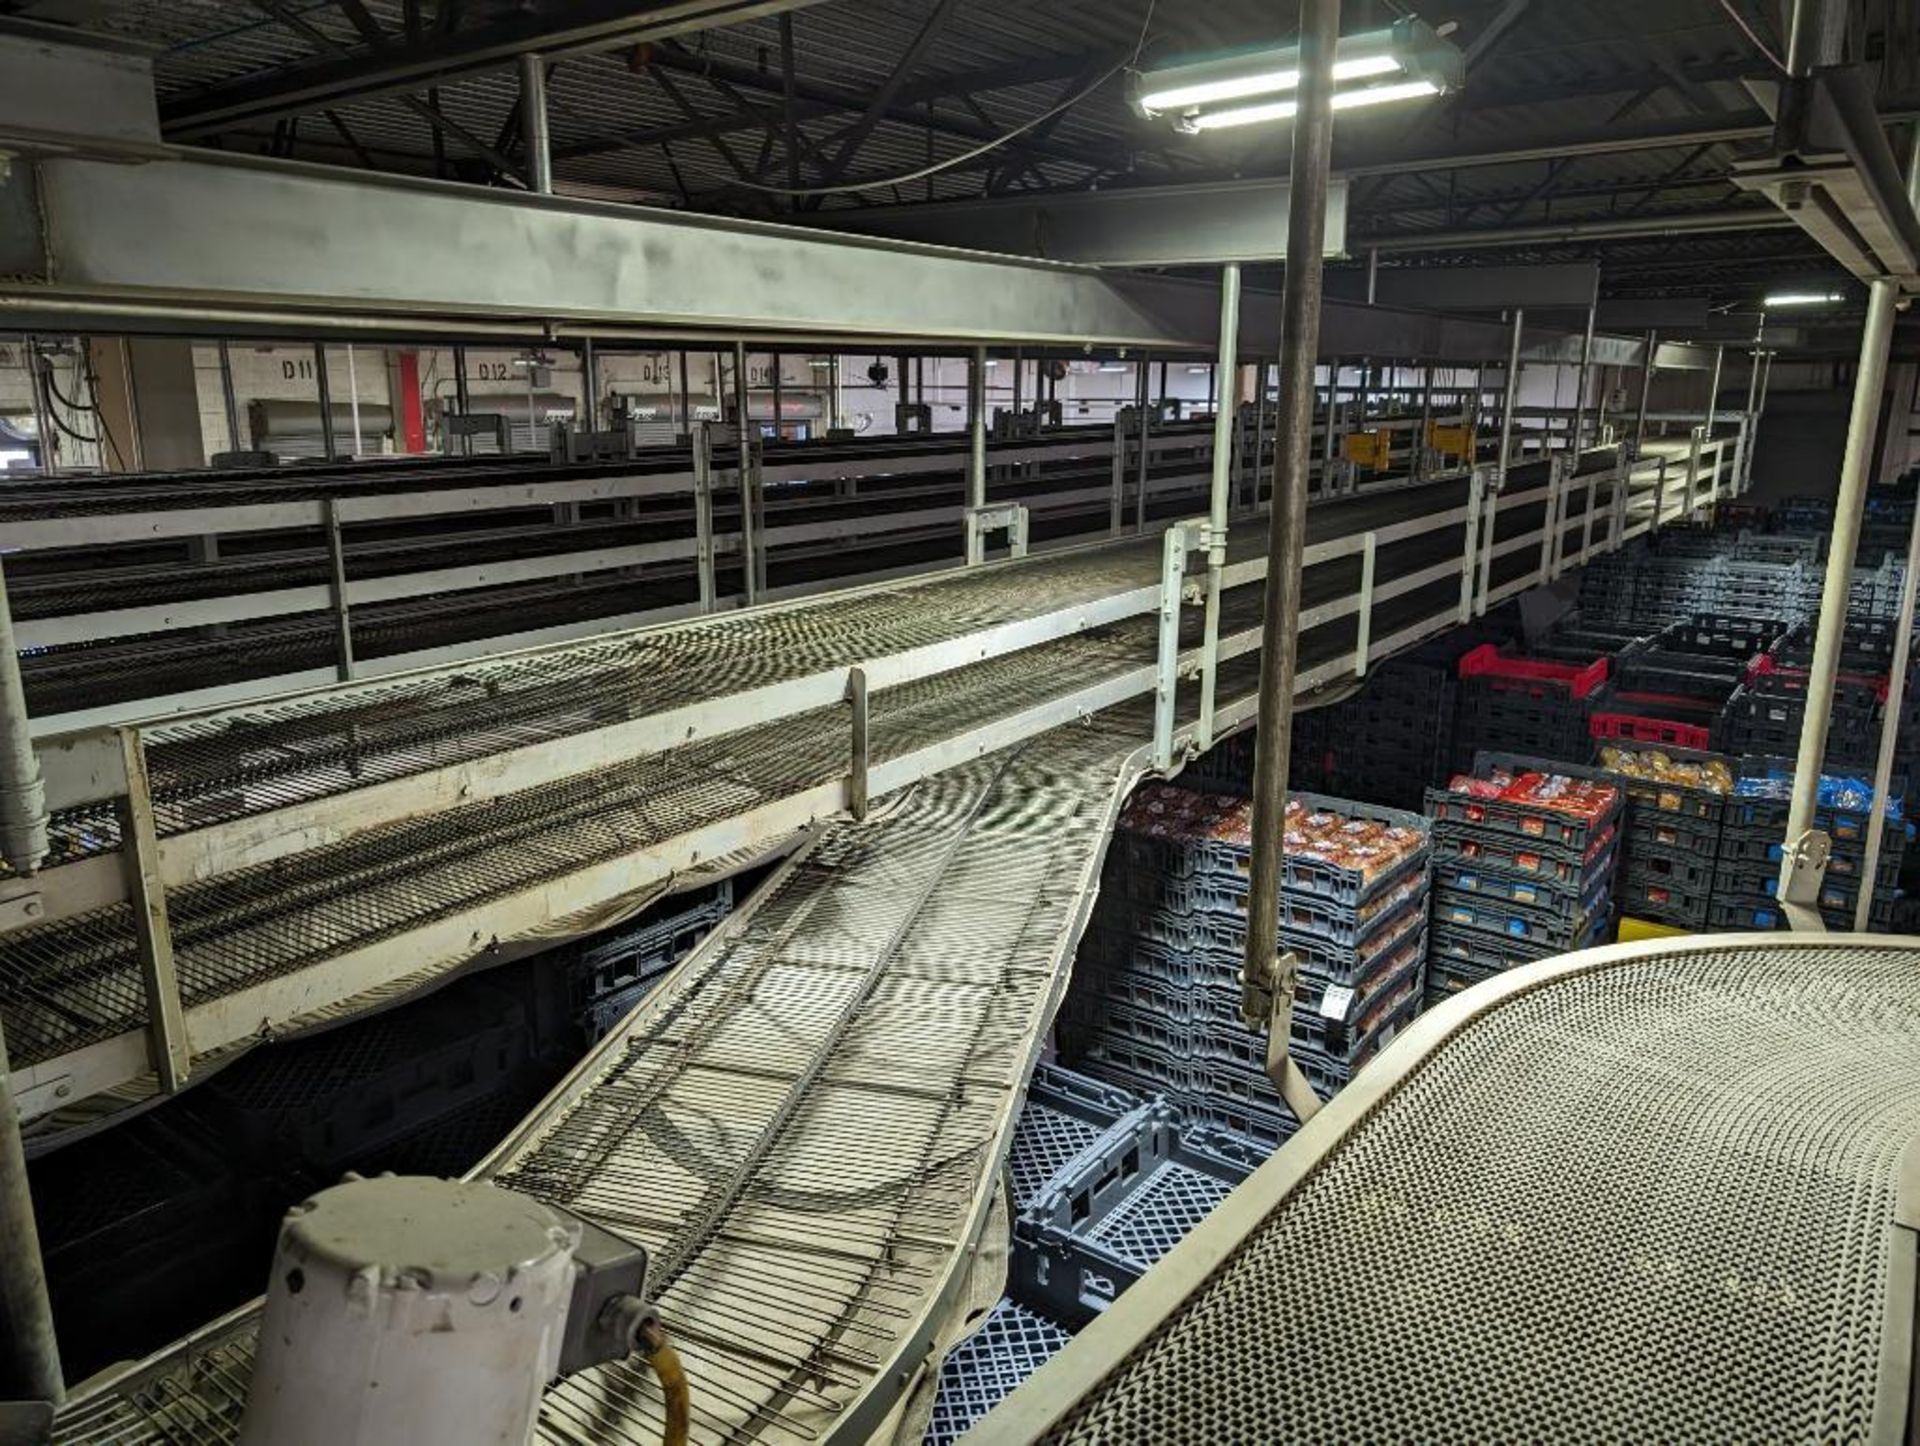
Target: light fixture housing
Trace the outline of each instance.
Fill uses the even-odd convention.
[[[1844,299],[1841,292],[1781,292],[1768,295],[1763,299],[1763,307],[1769,309],[1784,307],[1798,307],[1837,304]]]
[[[1132,76],[1131,101],[1144,117],[1174,116],[1176,128],[1189,133],[1288,119],[1298,111],[1299,46],[1246,48],[1177,63]],[[1442,94],[1457,88],[1464,78],[1464,59],[1459,49],[1425,22],[1409,18],[1383,29],[1342,37],[1335,48],[1333,108],[1344,110]]]

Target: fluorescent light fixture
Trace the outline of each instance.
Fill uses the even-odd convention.
[[[1187,368],[1188,375],[1205,375],[1210,369],[1209,367],[1197,365],[1192,365]]]
[[[1211,103],[1296,90],[1301,76],[1297,66],[1291,65],[1257,69],[1245,74],[1195,82],[1141,94],[1139,105],[1152,113],[1163,113]],[[1403,63],[1391,53],[1379,53],[1336,59],[1332,72],[1336,82],[1404,73]],[[1297,58],[1297,52],[1291,49],[1280,54]]]
[[[1118,373],[1127,370],[1126,365],[1119,363],[1103,363],[1098,366],[1097,370],[1102,373]]]
[[[1183,132],[1196,133],[1288,119],[1298,112],[1297,100],[1288,99],[1279,101],[1199,113],[1182,119],[1176,126]],[[1415,80],[1345,92],[1336,92],[1331,99],[1332,110],[1343,111],[1439,94],[1441,88],[1429,80]]]
[[[1298,46],[1244,49],[1177,63],[1134,77],[1132,102],[1144,116],[1174,116],[1177,128],[1190,133],[1289,118],[1296,114],[1300,75]],[[1335,108],[1342,110],[1440,94],[1460,86],[1465,65],[1461,52],[1433,28],[1417,20],[1404,19],[1389,28],[1343,37],[1338,42],[1332,69]],[[1255,105],[1233,104],[1258,99]]]
[[[1000,365],[1000,361],[993,359],[988,359],[983,364],[988,368],[994,368]]]
[[[809,368],[820,370],[827,370],[832,368],[833,364],[832,360],[813,359],[808,362]]]
[[[1838,303],[1843,300],[1842,294],[1835,292],[1783,292],[1769,295],[1764,299],[1763,305],[1768,308],[1823,305]]]

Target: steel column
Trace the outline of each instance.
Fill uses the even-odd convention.
[[[538,194],[551,194],[553,189],[545,62],[538,53],[522,53],[519,58],[521,113],[526,161],[526,177],[529,188]]]
[[[1814,650],[1806,688],[1806,711],[1802,726],[1779,881],[1779,896],[1794,927],[1821,930],[1817,899],[1831,841],[1813,825],[1834,693],[1851,599],[1851,586],[1899,289],[1896,281],[1882,278],[1871,283],[1838,494],[1836,500]]]
[[[1332,132],[1332,65],[1339,30],[1340,0],[1305,0],[1301,8],[1298,112],[1293,125],[1290,173],[1294,192],[1290,209],[1282,325],[1281,418],[1265,587],[1253,796],[1252,850],[1241,1012],[1249,1023],[1268,1029],[1267,1069],[1291,1109],[1304,1120],[1316,1112],[1320,1103],[1288,1050],[1297,962],[1276,952],[1293,699],[1298,657],[1298,633],[1317,352],[1324,266],[1322,258]]]
[[[470,412],[470,397],[465,360],[465,346],[455,345],[452,350],[455,376],[455,397],[458,414],[464,419]],[[472,443],[471,434],[462,432],[461,448],[463,455],[471,455]]]
[[[1750,436],[1745,475],[1742,479],[1742,491],[1750,490],[1752,465],[1757,442],[1757,429],[1760,419],[1764,417],[1770,382],[1772,364],[1775,352],[1766,350],[1761,356],[1761,367],[1759,393],[1755,403],[1752,435]]]
[[[1656,331],[1648,331],[1646,338],[1646,351],[1642,373],[1640,394],[1636,416],[1632,455],[1637,457],[1643,444],[1650,399],[1650,393],[1658,341]]]
[[[1517,397],[1521,365],[1520,358],[1525,311],[1516,307],[1512,313],[1511,333],[1504,384],[1497,457],[1496,488],[1503,491],[1509,474],[1513,437],[1513,420]]]
[[[744,342],[735,341],[732,357],[738,492],[740,496],[743,585],[745,601],[752,606],[760,600],[764,575],[763,539],[758,501],[757,477],[752,462],[747,412],[746,357]]]
[[[21,1136],[19,1114],[10,1088],[5,1087],[10,1074],[4,1036],[0,1033],[0,1236],[7,1243],[0,1251],[0,1343],[0,1402],[43,1401],[56,1406],[64,1400],[65,1390]],[[30,1430],[19,1439],[34,1439]]]
[[[1704,420],[1705,440],[1710,443],[1717,410],[1717,400],[1722,373],[1724,358],[1724,344],[1715,345],[1713,364],[1711,370]]]
[[[229,343],[224,337],[217,342],[218,358],[225,416],[228,434],[228,449],[234,451],[242,450],[239,428],[239,416],[233,378]]]
[[[1589,305],[1579,366],[1574,413],[1570,430],[1569,451],[1577,458],[1581,448],[1586,416],[1587,396],[1590,379],[1597,307]]]
[[[1144,534],[1147,528],[1150,445],[1150,358],[1144,353],[1139,363],[1136,391],[1137,401],[1137,428],[1139,440],[1139,452],[1137,462],[1137,492],[1135,502],[1135,532]]]
[[[589,433],[599,430],[599,418],[597,400],[598,380],[597,357],[594,343],[591,337],[582,338],[581,350],[584,426]]]
[[[48,817],[43,777],[32,740],[4,571],[0,566],[0,856],[18,875],[34,874],[49,848]],[[0,1076],[0,1090],[4,1089],[4,1076]]]
[[[1208,533],[1204,540],[1207,553],[1207,581],[1197,742],[1203,750],[1212,744],[1214,734],[1222,571],[1226,558],[1235,413],[1235,387],[1242,272],[1238,263],[1228,263],[1222,271],[1220,335],[1214,373],[1215,410],[1211,464]]]
[[[968,508],[977,509],[986,506],[986,419],[985,376],[986,348],[974,346],[969,353],[968,386],[969,455],[967,481]]]
[[[316,342],[313,347],[318,400],[324,452],[329,461],[337,459],[337,442],[332,418],[330,382],[327,370],[325,344]]]

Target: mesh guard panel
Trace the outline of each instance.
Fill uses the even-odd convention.
[[[1691,949],[1561,976],[1503,1003],[1459,1030],[1383,1098],[1156,1329],[1073,1405],[1047,1439],[1065,1442],[1192,1441],[1866,1440],[1873,1433],[1901,1151],[1920,1136],[1920,949],[1785,946]]]

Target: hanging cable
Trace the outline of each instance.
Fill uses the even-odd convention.
[[[1122,61],[1115,64],[1086,86],[1064,100],[997,137],[952,157],[906,173],[883,178],[816,187],[795,188],[775,186],[738,179],[728,185],[764,194],[793,197],[807,197],[854,193],[904,184],[936,174],[967,162],[1007,144],[1044,122],[1081,102],[1130,65],[1130,61]]]
[[[1765,59],[1783,74],[1788,74],[1788,68],[1775,51],[1765,43],[1749,20],[1738,8],[1738,0],[1719,0],[1723,10]]]

